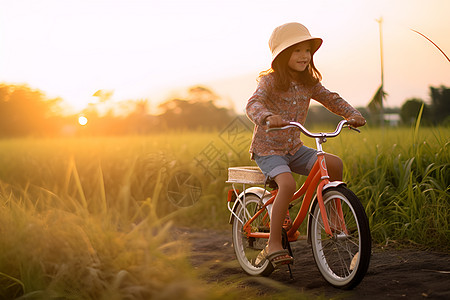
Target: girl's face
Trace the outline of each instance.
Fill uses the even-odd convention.
[[[310,43],[308,42],[303,42],[293,46],[294,48],[290,58],[288,62],[288,66],[291,70],[295,71],[302,72],[307,68],[310,63],[312,55],[311,54],[311,50]]]

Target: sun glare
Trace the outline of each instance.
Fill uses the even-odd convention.
[[[80,116],[78,119],[78,123],[83,126],[87,124],[88,123],[88,119],[84,116]]]

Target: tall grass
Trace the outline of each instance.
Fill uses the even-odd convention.
[[[345,176],[351,187],[363,202],[370,221],[373,236],[376,242],[387,244],[391,242],[403,243],[410,243],[446,251],[450,251],[450,204],[448,200],[450,195],[450,136],[448,128],[426,128],[419,131],[417,127],[382,131],[375,129],[364,130],[361,136],[362,140],[355,136],[341,137],[339,144],[331,146],[337,153],[341,153],[346,165]]]
[[[151,154],[139,152],[141,145],[136,139],[131,147],[114,139],[40,140],[2,140],[0,196],[0,285],[0,299],[162,299],[214,299],[223,296],[224,289],[214,289],[204,286],[188,263],[186,245],[173,239],[169,221],[157,217],[156,209],[162,184],[161,172],[163,161],[155,158],[151,169],[145,174],[151,181],[152,193],[140,199],[134,198],[129,190],[140,174],[134,174],[139,157]]]
[[[27,182],[25,186],[19,187],[4,183],[0,183],[0,252],[0,299],[149,299],[153,298],[170,299],[177,297],[184,299],[212,298],[219,296],[202,286],[190,267],[186,258],[187,254],[182,244],[171,239],[170,224],[155,217],[153,206],[157,198],[149,198],[141,203],[134,203],[126,193],[118,193],[116,202],[107,201],[102,179],[103,173],[98,169],[89,178],[96,187],[91,191],[88,183],[84,185],[74,162],[69,160],[66,172],[61,178],[55,177],[54,180],[61,180],[60,185],[56,192]],[[148,215],[137,220],[134,216],[145,207]],[[126,186],[130,176],[129,172],[123,176],[122,184]],[[154,186],[160,186],[161,182],[156,181]],[[47,166],[57,167],[47,161]],[[43,175],[49,174],[44,170]]]
[[[192,208],[184,210],[168,202],[165,186],[172,170],[196,170],[191,161],[210,139],[217,135],[195,133],[186,135],[114,138],[86,138],[59,140],[21,139],[0,141],[0,299],[205,299],[222,299],[251,298],[256,294],[252,288],[239,288],[245,281],[206,284],[189,262],[189,244],[178,237],[173,229],[173,222],[180,213],[191,214]],[[279,292],[276,299],[291,299],[294,292],[297,296],[304,297],[286,286],[278,286]],[[210,202],[199,200],[197,207],[209,206]],[[211,190],[205,186],[205,200]],[[198,147],[193,139],[201,136]],[[183,225],[188,224],[189,217],[185,215]],[[181,150],[185,157],[175,157]],[[271,294],[257,298],[266,299],[271,298]]]

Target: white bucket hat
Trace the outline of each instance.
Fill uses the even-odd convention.
[[[293,22],[294,23],[287,23],[276,28],[274,30],[269,40],[269,46],[272,53],[272,63],[279,54],[284,50],[298,43],[306,41],[311,41],[312,53],[313,54],[318,50],[321,45],[323,41],[321,38],[312,37],[310,33],[306,27],[302,24]]]

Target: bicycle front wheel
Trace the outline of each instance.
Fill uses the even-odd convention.
[[[309,223],[310,233],[313,255],[318,268],[325,280],[335,287],[343,289],[350,289],[359,284],[365,275],[369,265],[371,253],[371,236],[367,217],[363,207],[356,195],[345,187],[339,187],[327,189],[323,194],[323,199],[328,220],[330,226],[332,231],[332,236],[328,235],[325,230],[319,206],[316,200],[311,210]]]
[[[267,259],[259,265],[256,262],[258,254],[263,250],[267,243],[267,239],[263,238],[248,237],[246,232],[243,230],[243,226],[260,208],[260,198],[253,194],[248,194],[246,197],[236,204],[237,206],[235,210],[237,217],[235,215],[232,222],[232,234],[234,250],[238,261],[244,271],[250,275],[260,275],[267,276],[271,274],[274,269],[271,263]],[[251,232],[270,232],[270,222],[268,213],[266,211],[259,216],[251,223]]]

